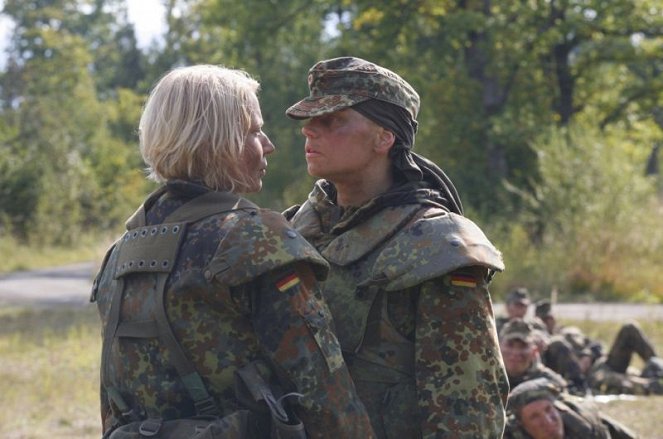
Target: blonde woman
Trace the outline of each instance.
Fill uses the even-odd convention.
[[[364,407],[358,400],[332,329],[328,309],[321,300],[316,280],[326,275],[328,266],[315,250],[276,213],[258,207],[238,194],[260,191],[267,166],[267,156],[276,149],[265,133],[257,94],[260,85],[245,72],[209,65],[177,68],[164,76],[152,90],[140,120],[140,148],[151,178],[162,184],[127,222],[127,231],[109,251],[96,279],[92,296],[100,312],[104,336],[101,377],[101,412],[105,437],[122,438],[135,433],[185,437],[203,429],[228,437],[271,437],[277,425],[303,435],[302,421],[309,438],[338,437],[373,437]]]

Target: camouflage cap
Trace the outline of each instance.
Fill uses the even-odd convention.
[[[535,315],[542,319],[552,315],[551,302],[547,299],[542,299],[536,302],[535,309]]]
[[[529,305],[531,301],[530,300],[530,296],[528,291],[525,287],[520,287],[512,291],[507,295],[506,302],[509,303],[517,303],[525,305]]]
[[[525,381],[518,385],[509,393],[507,406],[507,410],[512,413],[517,415],[522,408],[528,404],[537,400],[546,399],[551,401],[555,401],[559,395],[562,389],[548,378],[542,377]]]
[[[308,83],[310,95],[288,108],[285,114],[294,119],[305,119],[337,111],[371,99],[376,99],[394,104],[408,111],[414,121],[419,111],[420,100],[419,96],[412,86],[394,72],[363,59],[354,57],[341,57],[318,62],[308,72]]]
[[[527,322],[519,317],[511,320],[504,324],[504,325],[500,332],[499,336],[500,340],[506,341],[514,339],[518,339],[528,343],[534,342],[533,327]]]

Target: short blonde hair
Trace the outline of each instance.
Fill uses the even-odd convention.
[[[248,177],[239,171],[239,164],[251,123],[250,102],[258,93],[260,84],[244,71],[209,65],[197,65],[175,69],[166,74],[154,87],[145,105],[139,124],[140,150],[144,160],[149,167],[149,178],[158,182],[174,179],[198,181],[215,190],[241,191],[249,186]]]

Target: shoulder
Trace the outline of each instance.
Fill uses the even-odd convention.
[[[389,280],[388,290],[402,289],[449,273],[460,268],[470,266],[482,266],[494,271],[502,271],[504,267],[501,253],[496,249],[477,225],[466,217],[437,208],[426,208],[412,221],[395,235],[382,250],[376,264],[377,275],[381,275]]]
[[[305,262],[310,264],[319,279],[325,278],[329,266],[315,249],[297,231],[292,228],[280,213],[266,209],[250,209],[252,210],[232,212],[224,222],[225,233],[213,257],[206,270],[209,277],[213,277],[231,286],[247,282],[263,274],[296,262]]]
[[[533,368],[528,379],[532,379],[542,377],[546,378],[562,389],[566,388],[568,384],[564,378],[559,374],[553,370],[539,362]]]

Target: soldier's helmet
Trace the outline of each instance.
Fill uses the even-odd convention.
[[[286,110],[286,114],[293,119],[305,119],[341,110],[371,99],[381,100],[398,106],[408,111],[412,120],[416,120],[419,109],[420,99],[413,87],[397,74],[385,68],[360,58],[352,57],[340,57],[318,62],[308,71],[308,84],[310,95],[296,103]]]
[[[526,343],[532,343],[535,341],[534,334],[534,330],[530,324],[521,318],[516,318],[505,323],[499,334],[499,340],[506,341],[516,339],[520,340]]]
[[[544,319],[552,315],[551,302],[547,299],[542,299],[537,301],[535,307],[535,315],[540,318]]]
[[[509,293],[506,298],[506,304],[512,303],[516,303],[521,304],[527,306],[531,303],[529,291],[523,287],[519,287]]]
[[[526,381],[516,386],[509,394],[507,406],[507,411],[517,416],[521,409],[528,404],[537,400],[546,399],[553,402],[558,398],[562,390],[559,386],[547,378],[541,377]]]

